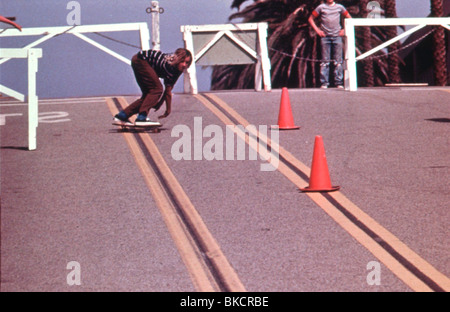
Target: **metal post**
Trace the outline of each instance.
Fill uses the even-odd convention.
[[[151,13],[152,15],[152,49],[156,50],[160,50],[160,16],[164,11],[164,9],[159,7],[159,1],[152,1],[151,3],[151,7],[147,9],[147,13]]]

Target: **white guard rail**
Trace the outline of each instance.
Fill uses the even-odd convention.
[[[357,73],[356,62],[365,58],[377,52],[428,25],[438,25],[450,30],[450,17],[441,17],[439,18],[387,18],[383,19],[373,18],[352,18],[345,19],[345,34],[347,39],[346,60],[347,66],[345,84],[345,89],[351,91],[357,91]],[[410,26],[413,25],[417,25],[410,29],[380,45],[371,50],[364,53],[357,57],[356,56],[355,26]]]
[[[36,129],[38,125],[38,97],[36,94],[36,74],[38,67],[38,58],[42,57],[42,49],[32,49],[36,46],[56,36],[63,34],[71,34],[81,39],[107,53],[125,63],[131,64],[131,60],[115,52],[93,40],[85,36],[83,33],[111,32],[130,31],[139,31],[141,49],[146,50],[150,49],[149,43],[150,39],[149,29],[146,23],[120,23],[116,24],[109,24],[89,25],[69,26],[51,27],[23,28],[22,31],[10,28],[6,29],[0,29],[0,38],[8,37],[31,36],[42,36],[42,37],[20,49],[0,49],[0,65],[8,61],[13,58],[28,58],[28,97],[29,119],[29,150],[36,150]],[[25,95],[0,84],[0,92],[12,97],[24,103]]]

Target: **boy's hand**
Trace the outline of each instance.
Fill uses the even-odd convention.
[[[318,29],[317,34],[321,37],[326,37],[326,34],[323,32],[325,31],[319,30]]]

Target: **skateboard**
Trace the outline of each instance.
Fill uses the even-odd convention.
[[[162,131],[161,130],[162,124],[158,125],[142,126],[137,125],[133,124],[123,124],[111,123],[115,126],[116,126],[120,127],[120,130],[123,131],[133,130],[137,131],[140,130],[145,131],[149,131],[154,133],[158,133]]]

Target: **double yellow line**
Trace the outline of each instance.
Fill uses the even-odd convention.
[[[150,136],[145,133],[122,133],[131,150],[163,217],[197,290],[202,291],[245,291],[245,287],[217,244],[198,213],[167,165]],[[354,204],[340,192],[331,193],[306,193],[315,203],[362,245],[366,248],[399,278],[414,291],[450,291],[450,280]],[[277,170],[300,189],[306,187],[310,169],[286,150],[252,127],[247,127],[249,123],[226,103],[214,94],[203,94],[194,96],[226,125],[241,125],[253,132],[251,138],[243,133],[236,133],[252,147],[260,153],[256,143],[250,140],[264,141],[267,147],[276,145],[280,160]],[[108,99],[107,103],[113,115],[128,103],[122,98]]]
[[[398,277],[414,291],[450,291],[450,279],[436,269],[353,203],[340,192],[331,193],[306,193],[311,199],[353,237],[383,263]],[[280,162],[277,170],[299,188],[303,188],[309,184],[305,179],[310,175],[310,169],[282,147],[278,146]],[[197,99],[226,125],[240,125],[247,127],[250,123],[221,99],[214,94],[207,94],[196,95]],[[270,139],[258,132],[256,128],[248,127],[249,133],[253,131],[252,136],[264,141],[269,146],[274,145]]]
[[[195,287],[199,291],[236,291],[241,292],[246,291],[237,274],[226,258],[215,239],[211,234],[187,195],[168,166],[149,134],[144,132],[124,132],[123,135],[131,151],[149,189],[160,211],[180,254],[182,259],[186,266]],[[107,98],[106,102],[112,114],[116,114],[118,110],[128,105],[124,98]]]

